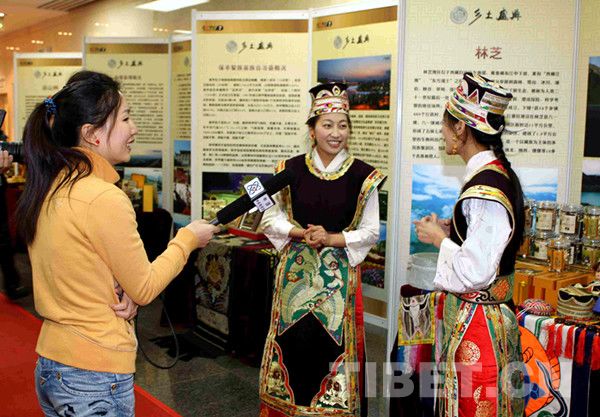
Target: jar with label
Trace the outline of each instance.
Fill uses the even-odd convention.
[[[574,235],[562,235],[562,238],[566,239],[570,243],[568,262],[569,265],[577,264],[581,263],[582,241],[578,236]]]
[[[517,255],[523,258],[526,258],[531,256],[531,249],[533,233],[530,231],[526,229],[524,234],[522,243],[518,250]]]
[[[582,263],[591,267],[595,266],[595,265],[600,259],[600,240],[596,239],[590,239],[584,237],[582,240]]]
[[[557,203],[550,201],[540,201],[536,203],[536,231],[554,231],[556,226],[557,214]]]
[[[566,239],[560,237],[555,239],[551,239],[548,244],[547,251],[548,260],[549,264],[549,270],[555,272],[561,272],[565,271],[568,264],[568,260],[570,247],[570,242]]]
[[[586,206],[584,210],[583,219],[583,236],[589,239],[600,239],[600,232],[599,228],[600,224],[600,207],[594,206]]]
[[[547,250],[550,240],[555,238],[556,234],[551,231],[538,230],[535,234],[532,245],[531,256],[536,259],[543,261],[547,261],[548,257]]]
[[[561,206],[559,213],[559,232],[562,234],[566,234],[580,236],[580,233],[583,216],[583,210],[580,205],[570,204],[565,204]]]
[[[524,228],[526,233],[532,229],[533,223],[533,219],[534,207],[535,203],[534,201],[530,199],[526,199],[524,202]]]

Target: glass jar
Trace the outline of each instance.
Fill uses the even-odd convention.
[[[536,203],[536,221],[535,223],[536,231],[554,231],[556,226],[557,214],[557,203],[550,201],[540,201]]]
[[[584,237],[582,240],[582,263],[591,267],[595,266],[600,258],[600,239],[590,239]]]
[[[533,217],[535,201],[534,201],[530,199],[526,199],[524,203],[524,228],[526,233],[530,231],[532,229],[533,223]]]
[[[600,222],[600,207],[594,206],[586,206],[584,210],[583,219],[583,236],[588,239],[600,239],[600,232],[599,228]]]
[[[580,205],[570,204],[565,204],[561,206],[559,213],[559,233],[564,234],[580,236],[580,233],[583,216],[583,210]]]
[[[531,256],[536,259],[544,261],[548,260],[547,248],[550,240],[555,238],[556,234],[551,231],[538,230],[535,234],[533,240],[531,252]]]
[[[531,256],[531,249],[533,233],[530,231],[526,229],[523,236],[523,240],[521,245],[518,250],[517,255],[523,258],[526,258]]]
[[[577,264],[581,263],[582,242],[580,238],[575,235],[562,235],[562,238],[566,239],[570,243],[568,262],[569,265]]]
[[[547,253],[549,266],[549,270],[555,272],[564,272],[568,264],[568,260],[570,249],[570,242],[566,239],[558,237],[560,238],[552,239],[548,242]]]

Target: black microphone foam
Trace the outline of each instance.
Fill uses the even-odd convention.
[[[211,224],[227,224],[248,211],[255,207],[250,198],[246,193],[217,212],[216,219],[211,220]],[[290,184],[292,180],[292,173],[288,170],[284,169],[284,170],[264,181],[263,186],[268,194],[271,196],[275,194]]]

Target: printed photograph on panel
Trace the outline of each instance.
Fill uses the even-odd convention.
[[[587,105],[584,156],[587,157],[600,157],[600,142],[599,138],[600,134],[600,57],[596,56],[589,59],[588,79]],[[585,187],[585,179],[584,184]]]
[[[145,185],[152,185],[153,193],[154,206],[159,207],[162,205],[162,168],[129,167],[123,167],[123,178],[121,181],[121,187],[130,199],[135,209],[141,209],[142,207],[144,188]]]
[[[380,233],[379,239],[377,243],[371,250],[361,265],[362,269],[361,274],[361,282],[378,288],[385,288],[385,261],[386,245],[388,201],[388,192],[384,190],[379,190]]]
[[[390,104],[391,55],[376,56],[320,60],[317,64],[317,76],[318,82],[323,83],[336,81],[347,83],[351,110],[389,110]]]
[[[600,206],[600,158],[583,158],[582,175],[582,188],[581,203],[596,206]]]
[[[432,245],[421,243],[417,238],[412,222],[435,212],[441,218],[451,218],[455,202],[460,193],[465,173],[465,167],[456,165],[437,165],[413,164],[412,184],[410,253],[431,252],[439,251]],[[519,177],[526,198],[538,201],[556,201],[558,190],[558,170],[551,168],[546,169],[540,168],[516,168],[516,172]]]
[[[191,141],[187,140],[174,140],[174,170],[173,177],[174,181],[173,188],[173,217],[176,230],[190,223],[192,195],[191,197],[191,173],[190,169],[191,151]]]
[[[413,165],[412,180],[411,226],[410,243],[410,253],[429,252],[437,252],[437,250],[433,245],[421,243],[417,238],[413,222],[431,214],[435,213],[441,218],[451,218],[454,204],[459,194],[465,169],[464,166],[455,166],[435,165],[417,164]]]
[[[131,157],[130,161],[126,163],[126,166],[131,167],[162,167],[162,151],[159,149],[150,149],[139,146],[134,146],[134,148]]]

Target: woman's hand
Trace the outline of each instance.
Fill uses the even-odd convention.
[[[218,227],[210,224],[205,220],[196,220],[186,226],[184,226],[195,234],[199,242],[198,247],[202,248],[206,246],[212,238],[214,234],[218,232],[221,229]]]
[[[124,319],[128,321],[132,319],[137,315],[138,305],[130,299],[128,295],[123,291],[121,287],[117,284],[114,289],[116,295],[120,298],[120,303],[109,305],[115,312],[116,316]]]
[[[309,224],[307,228],[304,233],[304,238],[307,244],[311,247],[317,249],[324,246],[330,246],[329,239],[329,235],[323,227]]]
[[[0,174],[4,174],[11,166],[13,161],[13,156],[8,153],[8,151],[4,150],[0,152]]]
[[[440,219],[438,218],[437,222],[444,232],[446,236],[446,237],[450,236],[451,221],[451,219]]]
[[[443,239],[448,236],[441,225],[439,223],[437,215],[433,212],[431,216],[427,216],[419,220],[414,222],[417,235],[418,239],[423,243],[432,244],[439,248]]]

